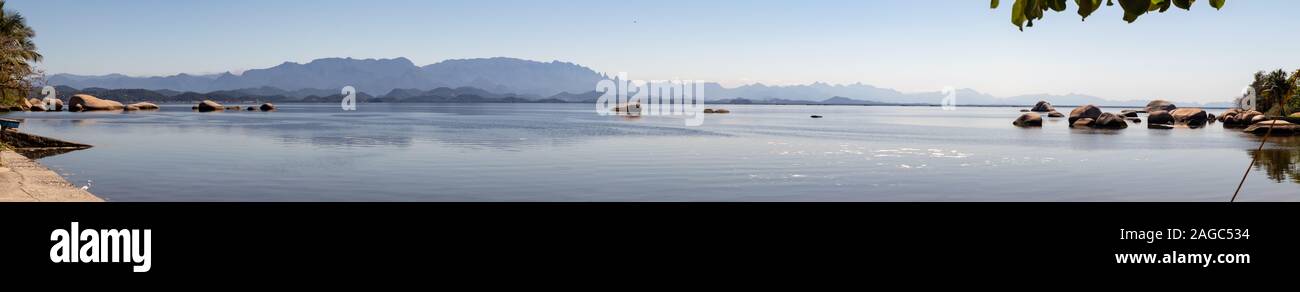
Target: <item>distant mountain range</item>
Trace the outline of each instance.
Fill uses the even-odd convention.
[[[230,73],[207,75],[181,74],[163,77],[132,77],[119,74],[92,76],[58,74],[48,77],[49,84],[81,88],[138,89],[205,92],[254,88],[275,88],[289,91],[340,88],[353,85],[359,91],[374,95],[384,94],[395,89],[409,89],[428,90],[439,88],[473,87],[500,93],[517,93],[547,96],[565,92],[590,92],[604,76],[588,68],[574,64],[556,61],[547,63],[507,58],[451,60],[420,67],[405,58],[389,59],[373,59],[329,58],[315,60],[305,64],[287,62],[270,68],[249,70],[238,75]]]
[[[208,98],[218,100],[311,101],[338,95],[341,87],[353,86],[365,95],[364,102],[473,102],[477,101],[524,102],[592,102],[600,95],[592,91],[607,75],[577,64],[557,61],[543,62],[499,57],[495,58],[450,60],[419,67],[406,58],[380,59],[326,58],[302,64],[287,62],[270,68],[249,70],[239,74],[227,73],[207,75],[180,74],[162,77],[134,77],[118,74],[95,76],[60,74],[49,76],[48,83],[79,92],[100,93],[101,97],[164,102],[186,102]],[[859,83],[843,85],[821,83],[787,86],[771,86],[756,84],[728,88],[716,83],[707,83],[705,92],[710,102],[790,104],[938,104],[945,96],[939,92],[906,93]],[[1047,100],[1058,105],[1097,104],[1107,106],[1143,106],[1147,100],[1114,101],[1083,94],[1052,95],[1043,94],[997,97],[970,89],[958,89],[957,96],[958,105],[1030,105],[1040,100]],[[1187,106],[1228,106],[1227,102],[1212,104],[1178,103]]]

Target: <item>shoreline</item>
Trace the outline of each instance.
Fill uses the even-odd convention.
[[[4,148],[0,150],[0,202],[104,202],[103,199],[71,184],[65,178],[41,164],[22,155],[10,149]]]

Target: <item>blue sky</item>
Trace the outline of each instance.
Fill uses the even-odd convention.
[[[987,0],[913,1],[892,0],[754,1],[498,1],[184,0],[122,0],[114,1],[10,0],[7,8],[21,12],[38,32],[37,44],[47,58],[43,65],[49,73],[155,75],[236,71],[274,66],[286,61],[303,62],[325,57],[385,58],[408,57],[420,66],[447,59],[504,56],[545,61],[556,60],[575,62],[603,72],[627,72],[636,79],[700,79],[728,84],[863,83],[909,91],[936,91],[946,86],[971,88],[997,95],[1086,93],[1119,100],[1157,98],[1202,102],[1225,101],[1238,94],[1255,70],[1273,68],[1300,69],[1300,38],[1295,37],[1300,1],[1276,0],[1229,1],[1224,10],[1216,11],[1200,0],[1192,10],[1144,16],[1136,24],[1123,23],[1119,6],[1104,8],[1083,23],[1072,10],[1054,14],[1022,33],[1009,23],[1009,7],[989,11]]]

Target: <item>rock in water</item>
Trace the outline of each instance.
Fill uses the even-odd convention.
[[[1167,111],[1172,111],[1177,109],[1176,105],[1166,100],[1154,100],[1149,102],[1146,108],[1146,112],[1152,112],[1160,110]]]
[[[1120,115],[1124,117],[1131,117],[1135,118],[1138,117],[1138,111],[1132,110],[1124,110],[1122,111],[1121,111]]]
[[[1251,117],[1249,124],[1253,125],[1268,120],[1268,119],[1265,115],[1261,114],[1262,115],[1256,115]]]
[[[1059,112],[1055,111],[1052,111],[1048,113],[1048,117],[1053,118],[1060,118],[1065,117],[1065,115]]]
[[[1079,128],[1084,127],[1089,127],[1095,122],[1094,119],[1090,118],[1081,118],[1071,123],[1071,127],[1075,127]]]
[[[1156,124],[1171,125],[1175,123],[1175,119],[1169,112],[1165,111],[1155,111],[1149,113],[1148,118],[1148,124]]]
[[[1042,118],[1040,114],[1034,113],[1026,113],[1023,114],[1013,122],[1013,125],[1020,127],[1042,127]]]
[[[1074,109],[1069,116],[1069,122],[1073,125],[1080,119],[1087,118],[1095,120],[1100,117],[1102,113],[1101,109],[1093,105],[1089,104],[1090,105],[1084,105]]]
[[[1033,112],[1052,112],[1056,111],[1052,104],[1046,101],[1040,101],[1036,103],[1036,105],[1030,110]]]
[[[257,111],[258,109],[259,108],[252,106],[250,106],[246,108],[246,111]]]
[[[270,103],[265,103],[260,106],[260,110],[263,111],[272,111],[276,110],[276,106],[274,104]]]
[[[1128,127],[1126,120],[1122,117],[1116,114],[1112,113],[1104,113],[1090,125],[1094,128],[1107,129],[1124,129]]]
[[[125,106],[123,110],[126,111],[137,111],[141,109],[137,106],[133,104],[134,105],[129,105]]]
[[[126,107],[119,102],[101,99],[90,95],[82,94],[72,95],[69,101],[69,111],[77,112],[90,111],[105,111],[122,110]]]
[[[1191,124],[1204,124],[1208,120],[1208,116],[1206,112],[1199,108],[1180,108],[1170,112],[1176,123]]]
[[[224,110],[226,108],[220,104],[210,100],[204,100],[197,106],[197,110],[201,112],[205,112],[220,111]]]
[[[32,98],[27,100],[27,104],[29,108],[29,110],[34,111],[46,111],[49,109],[48,108],[45,103],[38,99]]]
[[[30,108],[28,108],[32,111],[48,111],[48,108],[46,107],[46,103],[39,101],[41,100],[33,99],[29,99],[28,104],[30,104]]]
[[[815,119],[819,119],[824,117],[820,115],[819,115],[812,115],[811,118]]]
[[[1167,124],[1160,124],[1148,123],[1147,128],[1150,129],[1168,130],[1174,128],[1174,126]]]
[[[1031,110],[1029,109],[1021,109],[1020,112],[1025,113],[1031,112]]]
[[[54,102],[54,107],[51,111],[63,111],[65,105],[64,102],[60,99],[55,99]]]
[[[1220,114],[1218,118],[1220,122],[1224,123],[1224,127],[1234,127],[1247,126],[1253,123],[1256,116],[1263,116],[1263,113],[1256,111],[1233,109]]]
[[[1245,131],[1256,135],[1263,135],[1268,134],[1278,136],[1290,136],[1300,134],[1300,125],[1281,120],[1270,120],[1268,121],[1263,121],[1255,124],[1245,129]],[[1271,133],[1269,132],[1271,127]]]
[[[1239,109],[1230,109],[1218,115],[1217,120],[1220,122],[1225,122],[1225,119],[1232,117],[1241,112],[1243,111]]]
[[[146,102],[140,102],[129,105],[128,107],[134,107],[138,110],[157,110],[161,108],[157,105],[152,103]]]

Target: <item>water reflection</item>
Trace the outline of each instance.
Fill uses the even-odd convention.
[[[1255,171],[1261,171],[1265,172],[1268,178],[1278,183],[1289,181],[1296,183],[1300,183],[1300,137],[1271,137],[1270,142],[1262,151],[1255,149],[1249,149],[1248,154],[1252,157],[1258,159],[1255,166]]]
[[[88,149],[86,148],[16,148],[14,151],[30,159],[40,159],[59,155],[76,151]]]
[[[321,136],[305,137],[286,135],[279,136],[280,143],[287,144],[306,144],[318,147],[337,148],[368,147],[387,147],[406,148],[410,146],[412,139],[408,136]]]

